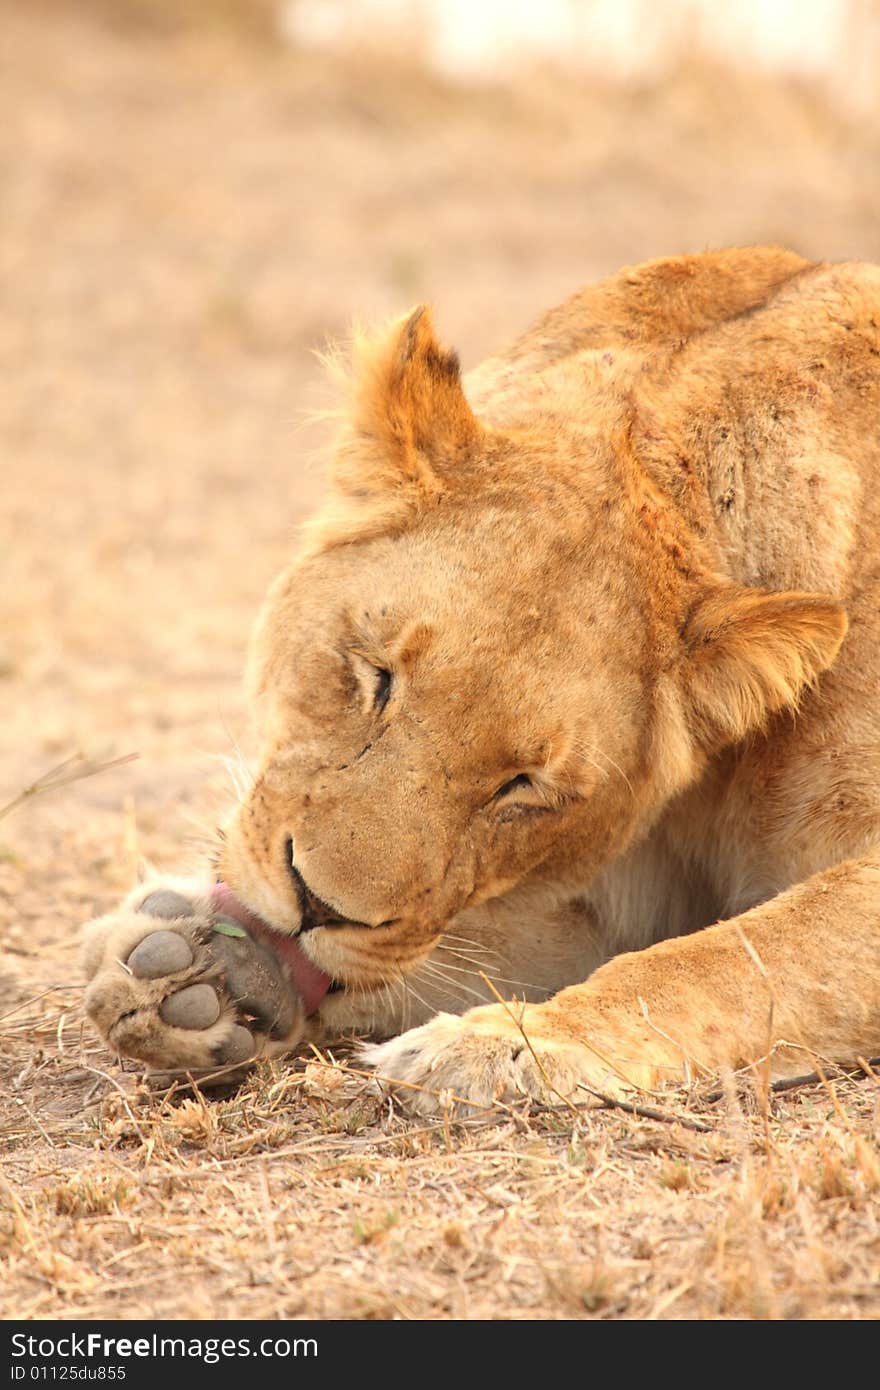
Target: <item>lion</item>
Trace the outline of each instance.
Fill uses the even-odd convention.
[[[463,379],[456,354],[439,345],[427,307],[355,340],[325,504],[306,531],[299,556],[272,586],[255,628],[247,674],[262,750],[253,778],[201,879],[151,878],[87,931],[87,1010],[111,1047],[158,1070],[221,1074],[311,1043],[352,1036],[367,1040],[369,1063],[421,1113],[532,1097],[545,1101],[660,1088],[759,1064],[776,1076],[880,1053],[880,268],[810,262],[783,248],[755,247],[652,260],[581,291]]]

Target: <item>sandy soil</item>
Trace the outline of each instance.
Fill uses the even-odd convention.
[[[6,1316],[637,1317],[866,1317],[880,1313],[876,1080],[846,1080],[752,1100],[671,1095],[667,1110],[698,1128],[615,1112],[491,1113],[466,1126],[409,1125],[370,1084],[315,1062],[265,1068],[236,1094],[214,1102],[151,1093],[101,1047],[81,1018],[77,926],[126,891],[140,854],[167,868],[187,864],[229,790],[222,760],[249,741],[238,681],[250,618],[320,485],[310,460],[321,439],[303,414],[323,393],[313,350],[350,321],[433,300],[442,332],[471,364],[580,282],[646,256],[738,242],[780,240],[811,256],[880,258],[880,125],[847,123],[806,88],[770,85],[693,62],[662,83],[627,90],[536,75],[503,90],[459,90],[390,57],[313,60],[226,21],[178,29],[154,3],[39,6],[0,4],[0,285],[0,564],[0,805],[77,749],[96,760],[138,752],[139,761],[31,800],[0,822],[0,1262],[0,1308]]]

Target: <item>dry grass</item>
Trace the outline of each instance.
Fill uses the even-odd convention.
[[[6,1316],[426,1318],[717,1317],[871,1317],[880,1312],[876,1078],[816,1083],[756,1105],[745,1092],[713,1102],[677,1094],[670,1102],[707,1126],[703,1133],[614,1111],[502,1108],[464,1123],[415,1124],[399,1114],[378,1086],[323,1058],[264,1067],[233,1095],[207,1100],[196,1091],[151,1091],[143,1078],[119,1072],[82,1029],[70,993],[47,995],[4,1020],[3,1171],[0,1193],[0,1253],[6,1265],[1,1306]]]
[[[385,315],[420,297],[436,300],[442,329],[472,361],[578,282],[632,259],[726,242],[779,239],[810,255],[880,257],[877,122],[846,123],[808,90],[688,66],[667,84],[630,90],[533,78],[507,90],[462,92],[412,70],[402,61],[318,62],[261,42],[235,42],[233,24],[163,25],[163,0],[122,7],[5,3],[0,76],[0,155],[5,173],[0,258],[5,303],[0,325],[0,448],[3,457],[0,804],[81,746],[95,765],[137,750],[140,760],[22,804],[0,824],[0,1309],[6,1316],[637,1317],[873,1317],[880,1311],[876,1079],[863,1076],[753,1099],[670,1095],[661,1105],[705,1130],[613,1110],[497,1110],[465,1125],[408,1123],[371,1082],[315,1059],[266,1068],[225,1099],[153,1093],[105,1052],[82,1020],[77,925],[126,891],[141,855],[177,868],[220,795],[219,757],[248,744],[238,686],[245,636],[258,601],[315,489],[301,458],[315,440],[299,423],[316,371],[309,352],[356,312]]]

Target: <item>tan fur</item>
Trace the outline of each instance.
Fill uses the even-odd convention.
[[[773,1055],[776,1067],[804,1066],[803,1049],[842,1060],[880,1050],[880,433],[880,270],[866,265],[813,265],[777,248],[752,248],[653,262],[583,291],[463,382],[423,309],[359,342],[329,497],[296,564],[275,582],[257,626],[249,675],[264,743],[254,788],[230,824],[220,871],[247,903],[281,930],[298,932],[302,912],[289,858],[312,893],[350,922],[308,931],[302,948],[347,989],[328,996],[308,1027],[314,1038],[364,1029],[380,1036],[451,1010],[373,1051],[379,1069],[418,1085],[421,1109],[447,1088],[466,1101],[608,1083],[644,1085]],[[490,998],[481,969],[506,997],[533,998],[522,1016],[497,1003],[457,1016],[473,999]],[[385,670],[394,679],[387,705],[375,706]]]

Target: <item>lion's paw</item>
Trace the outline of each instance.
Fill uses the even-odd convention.
[[[569,1099],[588,1100],[587,1088],[609,1085],[608,1069],[583,1045],[542,1036],[541,1025],[530,1027],[543,1006],[527,1006],[519,1023],[514,1010],[494,1005],[476,1009],[460,1017],[441,1013],[425,1025],[409,1031],[385,1043],[364,1048],[364,1057],[384,1082],[389,1083],[409,1110],[425,1116],[447,1110],[466,1112],[470,1109],[490,1107],[497,1101],[512,1102],[527,1096],[549,1104],[560,1104]]]
[[[303,1022],[301,1001],[269,948],[249,935],[238,922],[218,914],[210,886],[169,879],[140,886],[117,911],[87,926],[84,967],[90,981],[85,998],[86,1011],[115,1052],[138,1059],[157,1071],[203,1073],[247,1065],[274,1040],[284,1040],[284,1051],[295,1043]]]

